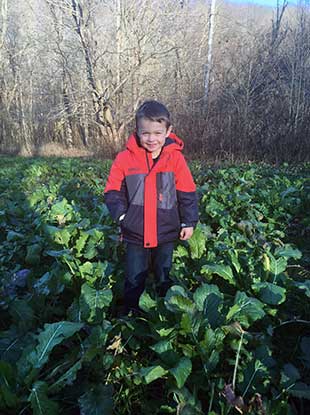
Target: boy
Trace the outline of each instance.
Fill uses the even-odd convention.
[[[105,190],[105,201],[112,217],[119,223],[126,246],[126,272],[124,294],[126,312],[138,310],[139,298],[144,289],[150,262],[154,272],[158,286],[159,295],[164,296],[171,284],[169,274],[171,267],[174,242],[177,238],[184,240],[189,239],[198,220],[198,207],[196,195],[196,188],[189,169],[181,152],[184,145],[181,139],[171,132],[170,114],[164,105],[156,101],[146,101],[139,108],[136,114],[136,132],[129,137],[126,150],[118,154],[111,168]]]

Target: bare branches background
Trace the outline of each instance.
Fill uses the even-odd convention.
[[[213,2],[214,23],[210,50],[210,1],[147,0],[0,0],[0,151],[24,154],[39,154],[39,149],[50,143],[71,150],[81,149],[109,158],[123,146],[128,133],[134,128],[133,115],[138,105],[145,99],[154,98],[163,101],[171,111],[176,132],[185,140],[188,153],[208,159],[284,161],[299,161],[309,159],[310,149],[309,129],[310,113],[310,9],[308,3],[301,1],[297,7],[288,6],[285,0],[276,8],[232,4],[217,0]],[[208,92],[208,105],[206,105],[206,87]]]

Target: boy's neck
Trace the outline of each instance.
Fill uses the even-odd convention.
[[[159,153],[156,154],[152,153],[152,159],[157,159],[160,155],[162,151],[162,147],[159,152]]]

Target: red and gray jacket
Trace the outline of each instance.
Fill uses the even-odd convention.
[[[136,136],[132,134],[127,143],[127,149],[119,153],[112,165],[105,189],[105,202],[114,220],[118,221],[121,216],[125,214],[124,218],[120,223],[124,241],[142,245],[146,248],[155,247],[160,244],[178,239],[181,226],[195,226],[198,220],[198,206],[196,194],[196,187],[189,169],[181,151],[184,145],[181,139],[174,134],[170,134],[166,140],[158,161],[154,163],[151,154],[141,147]]]

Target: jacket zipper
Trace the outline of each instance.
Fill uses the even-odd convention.
[[[149,162],[148,157],[147,151],[145,151],[146,158],[147,162],[148,172],[149,174],[151,170]]]

